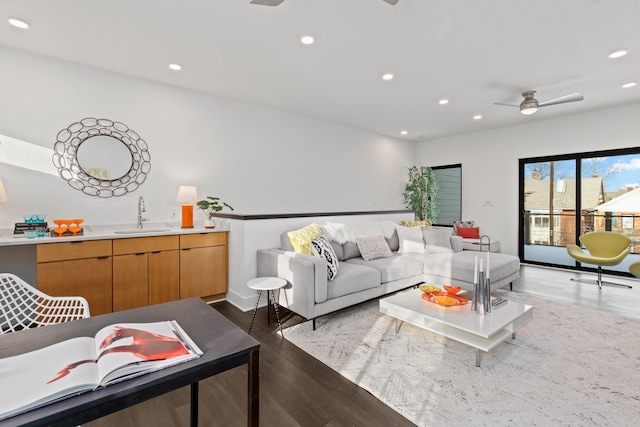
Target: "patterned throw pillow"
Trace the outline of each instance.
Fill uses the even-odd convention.
[[[427,219],[427,220],[420,221],[406,220],[402,220],[400,224],[406,227],[429,227],[433,226],[431,220]]]
[[[449,253],[453,252],[450,240],[451,233],[448,229],[442,228],[422,228],[425,245],[425,253]]]
[[[317,238],[311,241],[312,249],[314,255],[321,257],[325,259],[327,263],[327,276],[328,280],[333,280],[338,272],[338,260],[335,252],[329,241],[323,236],[318,236]]]
[[[322,234],[322,229],[316,224],[314,223],[302,229],[288,232],[287,234],[293,247],[295,252],[301,253],[303,254],[312,255],[311,241],[316,238]]]
[[[470,221],[454,221],[453,224],[453,235],[458,235],[457,227],[461,227],[466,228],[470,228],[474,226],[474,221],[472,220]]]
[[[370,237],[358,238],[356,240],[357,245],[363,259],[369,261],[379,258],[390,257],[393,255],[383,235]]]

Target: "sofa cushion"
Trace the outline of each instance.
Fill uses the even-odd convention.
[[[392,257],[380,258],[370,261],[366,261],[362,258],[354,258],[349,260],[342,264],[343,265],[347,263],[352,264],[364,265],[380,271],[381,275],[381,282],[384,283],[407,278],[413,276],[421,275],[423,271],[423,264],[422,260],[399,256],[396,255]]]
[[[376,269],[369,267],[345,262],[340,264],[340,269],[338,275],[331,281],[327,282],[327,299],[331,299],[346,295],[355,293],[381,285],[381,273]]]
[[[329,241],[336,255],[338,261],[343,261],[344,259],[344,254],[342,245],[338,243],[333,241]]]
[[[343,254],[344,260],[347,260],[352,258],[361,257],[361,254],[356,243],[354,242],[348,242],[342,245],[343,250]]]
[[[469,228],[474,226],[474,222],[475,221],[472,220],[468,221],[453,221],[453,235],[457,235],[457,228],[460,227]]]
[[[398,253],[402,253],[410,252],[425,253],[425,244],[421,227],[408,227],[399,225],[396,227],[399,243]]]
[[[322,230],[317,224],[313,223],[299,230],[291,231],[287,233],[295,252],[311,255],[312,254],[311,241],[317,237],[322,234]]]
[[[359,250],[363,259],[367,261],[376,260],[374,259],[389,257],[393,256],[393,255],[383,235],[378,236],[358,238],[356,242]]]
[[[401,220],[401,225],[408,227],[430,227],[432,224],[431,220],[416,221],[412,220]]]
[[[317,238],[311,241],[312,249],[314,256],[318,256],[324,259],[327,263],[327,276],[328,280],[333,280],[337,274],[338,270],[338,260],[334,250],[328,240],[322,236],[318,236]]]
[[[425,244],[425,253],[449,253],[454,252],[450,242],[451,232],[449,229],[432,227],[433,228],[422,228],[422,231]]]
[[[399,240],[398,236],[397,231],[394,230],[394,231],[390,237],[385,236],[385,240],[386,240],[389,247],[392,252],[400,250],[399,249]]]
[[[479,227],[472,227],[468,228],[464,227],[457,227],[457,235],[463,238],[478,239],[480,238],[479,229]]]

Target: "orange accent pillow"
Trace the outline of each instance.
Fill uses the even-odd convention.
[[[480,238],[479,231],[479,227],[466,228],[458,227],[457,229],[458,233],[458,237],[459,236],[463,238],[471,238],[478,239]]]

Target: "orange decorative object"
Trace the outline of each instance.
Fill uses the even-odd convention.
[[[443,287],[447,293],[453,295],[457,295],[458,293],[461,289],[461,287],[453,287],[445,285]]]
[[[183,204],[182,207],[182,228],[193,228],[193,205],[191,204]]]
[[[448,306],[465,305],[468,303],[468,299],[463,297],[453,295],[446,292],[441,292],[439,293],[423,293],[422,298],[427,301],[443,306],[448,307]]]

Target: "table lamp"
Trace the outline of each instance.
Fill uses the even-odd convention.
[[[3,184],[2,180],[0,180],[0,202],[6,202],[7,200],[6,193]]]
[[[193,228],[193,206],[197,201],[197,192],[195,186],[180,186],[178,192],[177,201],[182,203],[182,228]]]

